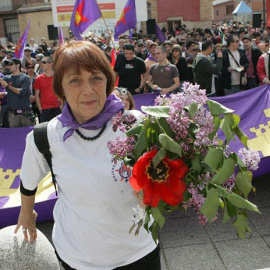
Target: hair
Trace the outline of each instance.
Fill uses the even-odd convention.
[[[180,45],[179,44],[175,44],[172,48],[172,53],[175,49],[178,50],[179,50],[180,54],[180,58],[182,54],[182,49]]]
[[[72,41],[68,43],[61,45],[57,50],[54,55],[53,67],[54,67],[53,89],[55,94],[61,99],[65,100],[63,88],[62,83],[63,77],[66,72],[71,69],[75,69],[79,74],[81,69],[91,72],[99,71],[103,73],[107,79],[106,91],[106,95],[109,96],[112,92],[114,88],[115,80],[115,75],[109,62],[103,51],[99,49],[96,45],[86,41]]]
[[[238,35],[236,34],[232,34],[228,36],[230,37],[227,38],[227,47],[229,47],[231,43],[234,43],[234,37],[237,37],[238,39]]]
[[[204,51],[208,49],[208,48],[213,46],[213,42],[209,40],[206,40],[206,41],[202,43],[202,51]]]
[[[204,33],[206,34],[210,34],[212,37],[212,33],[210,29],[209,28],[205,28]]]
[[[130,103],[129,110],[134,110],[135,108],[135,102],[131,93],[125,88],[120,87],[116,87],[115,86],[114,91],[113,93],[117,96],[120,97],[121,93],[120,94],[121,89],[123,89],[127,90],[127,95]]]
[[[167,50],[165,46],[158,46],[157,45],[156,50],[159,49],[161,50],[164,55],[164,53],[168,54]]]
[[[191,47],[192,43],[193,44],[197,45],[198,43],[192,40],[188,40],[186,43],[186,48],[189,49],[187,48]]]
[[[25,66],[26,68],[31,66],[35,67],[35,63],[32,61],[30,60],[28,60],[25,62]]]
[[[108,53],[112,51],[112,47],[108,46],[104,49],[105,54],[107,51]]]
[[[43,57],[46,57],[41,53],[37,54],[36,54],[35,58],[37,58],[42,60]]]
[[[53,58],[50,56],[45,56],[42,58],[47,58],[47,62],[49,63],[53,63]]]
[[[218,44],[214,45],[213,51],[216,52],[217,47],[218,48],[222,48],[222,44],[220,43],[216,43]]]
[[[246,35],[242,38],[242,41],[247,40],[252,41],[252,39],[250,35],[248,34]]]
[[[132,50],[134,53],[135,48],[133,44],[125,44],[123,47],[124,50]]]

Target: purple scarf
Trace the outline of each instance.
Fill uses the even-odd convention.
[[[155,58],[150,54],[147,58],[147,59],[157,62],[156,58]]]
[[[63,139],[64,141],[72,135],[74,131],[80,127],[85,129],[92,130],[96,130],[102,128],[112,117],[114,115],[124,108],[123,104],[120,98],[119,98],[114,95],[110,95],[106,100],[103,110],[97,115],[86,122],[82,123],[81,124],[76,121],[71,111],[69,104],[66,101],[63,109],[62,114],[61,114],[56,118],[62,122],[62,126],[64,127],[68,126],[69,128],[65,133]]]

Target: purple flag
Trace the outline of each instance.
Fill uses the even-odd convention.
[[[156,35],[160,42],[164,42],[166,39],[163,33],[160,29],[158,25],[156,23],[155,25],[155,29]]]
[[[132,28],[129,33],[129,40],[131,41],[132,40],[133,30]]]
[[[119,35],[120,35],[131,29],[135,28],[137,23],[136,9],[135,4],[135,0],[128,0],[116,24],[115,28],[115,32],[114,36],[117,41]]]
[[[73,11],[70,24],[70,29],[73,33],[75,38],[80,38],[80,35],[93,23],[102,16],[98,5],[96,1],[97,0],[76,0]]]
[[[64,44],[64,40],[63,33],[61,26],[59,26],[59,45]]]
[[[23,57],[24,49],[25,45],[27,41],[28,33],[30,25],[30,19],[28,22],[28,25],[26,29],[20,39],[16,47],[13,57],[17,58],[19,59]]]

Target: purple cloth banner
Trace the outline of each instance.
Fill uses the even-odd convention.
[[[64,43],[64,39],[63,32],[61,26],[59,26],[59,45],[65,44]]]
[[[17,222],[20,209],[20,194],[18,191],[20,179],[19,175],[22,162],[22,159],[25,147],[25,140],[27,135],[33,128],[25,127],[27,128],[1,128],[0,131],[0,228],[18,223]],[[38,217],[37,222],[52,220],[53,219],[52,212],[56,199],[52,191],[47,197],[47,200],[36,203],[35,208],[38,212]]]
[[[135,0],[128,0],[116,24],[115,28],[115,32],[114,36],[115,40],[118,40],[118,36],[126,32],[127,31],[136,27],[137,21],[136,11]]]
[[[72,31],[74,35],[77,39],[81,39],[81,34],[93,23],[102,16],[98,5],[96,1],[97,0],[76,0],[73,11],[70,23],[70,30]]]
[[[223,97],[216,97],[212,99],[231,109],[235,110],[235,114],[239,115],[241,120],[240,125],[241,128],[249,138],[248,143],[248,148],[259,151],[262,159],[259,165],[259,169],[253,173],[255,177],[265,174],[270,172],[270,96],[270,86],[265,85],[246,91]],[[156,93],[147,94],[133,95],[137,110],[141,110],[141,105],[149,106],[153,106],[155,98],[160,94]],[[242,143],[236,138],[236,142],[232,141],[230,145],[236,152],[243,147]],[[219,133],[221,139],[225,138],[223,133]]]
[[[270,86],[262,86],[251,90],[228,96],[212,98],[225,106],[235,110],[235,114],[239,115],[241,119],[240,126],[249,137],[248,146],[252,149],[259,150],[262,157],[258,170],[254,172],[254,178],[264,174],[270,173]],[[13,128],[7,129],[1,128],[0,131],[0,227],[4,227],[9,225],[16,224],[20,208],[20,194],[18,190],[20,180],[19,176],[22,160],[23,153],[25,148],[25,138],[32,128]],[[46,194],[47,200],[43,200],[35,204],[35,208],[39,215],[37,222],[53,220],[52,210],[56,201],[53,186],[50,178],[47,179],[52,187]],[[140,110],[142,105],[146,106],[150,106],[154,105],[154,101],[158,93],[133,95],[137,109]],[[239,148],[244,147],[236,138],[236,142],[232,141],[231,146],[237,153]],[[223,134],[220,134],[222,139]]]
[[[30,19],[28,22],[28,25],[25,31],[21,37],[16,47],[13,57],[20,59],[23,58],[25,43],[26,45],[29,30],[30,26]]]

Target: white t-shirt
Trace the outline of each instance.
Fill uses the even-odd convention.
[[[60,121],[55,118],[48,123],[48,138],[52,155],[53,170],[58,184],[58,198],[53,212],[55,221],[53,232],[53,241],[60,258],[73,268],[84,270],[108,270],[135,262],[155,249],[156,245],[153,240],[151,235],[142,227],[138,236],[133,233],[129,234],[129,230],[133,223],[132,218],[133,212],[132,207],[137,206],[137,199],[132,193],[132,189],[128,182],[132,170],[121,163],[113,164],[107,144],[108,140],[112,140],[117,136],[126,136],[121,132],[113,132],[110,120],[104,132],[96,141],[85,141],[75,133],[64,142],[63,136],[68,127],[63,127]],[[26,189],[33,190],[47,173],[49,168],[43,156],[37,149],[31,132],[27,137],[26,149],[23,158],[21,173],[21,179]],[[79,129],[86,136],[95,136],[100,130],[91,130]]]
[[[231,51],[233,57],[232,57],[230,53],[229,54],[229,59],[230,65],[233,69],[237,69],[238,67],[238,66],[234,60],[235,58],[240,67],[240,54],[238,50],[235,51]],[[240,81],[241,73],[236,71],[232,71],[231,74],[231,85],[240,85]],[[234,59],[233,58],[234,57]]]

